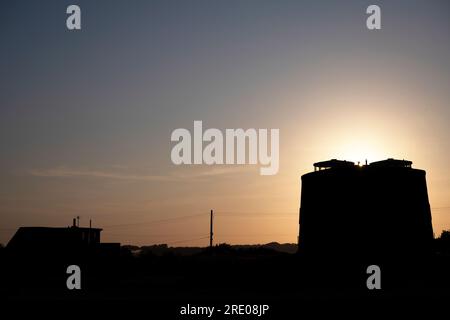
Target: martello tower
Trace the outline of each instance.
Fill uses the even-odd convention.
[[[306,254],[320,255],[335,254],[351,254],[355,256],[363,256],[367,253],[396,254],[411,252],[417,253],[427,251],[433,238],[431,215],[424,170],[412,169],[412,161],[389,159],[360,166],[348,161],[333,160],[314,163],[314,172],[308,173],[302,176],[300,219],[299,248]]]

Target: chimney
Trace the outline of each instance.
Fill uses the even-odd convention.
[[[71,226],[76,227],[76,220],[77,219],[73,218],[73,225]]]

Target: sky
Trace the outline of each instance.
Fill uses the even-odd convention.
[[[80,216],[80,224],[103,228],[102,240],[127,244],[208,245],[209,209],[215,209],[214,241],[232,243],[297,242],[301,174],[312,171],[314,162],[335,158],[361,162],[395,158],[413,160],[413,168],[425,169],[435,235],[450,227],[450,61],[450,3],[446,1],[276,1],[272,0],[184,1],[7,1],[0,3],[0,243],[6,244],[19,226],[69,226],[74,216]],[[280,130],[280,167],[277,175],[261,176],[258,165],[174,165],[170,159],[172,131],[178,128],[193,130],[194,120],[202,120],[204,128],[276,128]],[[77,3],[81,9],[81,31],[69,31],[66,27],[66,6]],[[381,30],[368,30],[366,8],[373,3],[381,7]]]

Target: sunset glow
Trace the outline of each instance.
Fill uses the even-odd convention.
[[[242,1],[219,10],[208,2],[180,3],[176,10],[164,3],[149,1],[130,6],[119,4],[106,15],[103,6],[95,2],[85,3],[85,9],[96,21],[86,20],[86,32],[70,34],[56,26],[59,16],[50,9],[39,18],[40,4],[18,5],[11,9],[17,19],[6,19],[7,27],[0,28],[2,39],[8,40],[14,33],[14,44],[1,50],[0,75],[1,98],[0,120],[1,158],[0,213],[2,220],[0,243],[6,244],[19,226],[68,226],[77,215],[85,227],[91,220],[95,226],[103,229],[103,240],[140,245],[163,243],[207,245],[209,209],[216,210],[215,241],[233,243],[297,242],[301,185],[300,176],[313,170],[313,163],[332,158],[363,164],[390,158],[412,160],[414,168],[426,170],[435,234],[450,228],[450,116],[449,11],[446,5],[420,10],[421,3],[407,11],[398,3],[385,3],[387,31],[371,33],[363,25],[364,18],[354,12],[365,12],[364,4],[353,2],[353,6],[339,2],[322,5],[312,1],[309,6],[296,1],[280,7],[276,1],[259,3],[256,11],[253,2]],[[279,128],[280,153],[276,176],[261,176],[259,164],[177,165],[171,161],[171,133],[178,128],[192,128],[195,120],[202,120],[205,127],[224,131],[228,128]]]

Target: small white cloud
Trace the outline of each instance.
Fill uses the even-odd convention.
[[[154,175],[146,175],[132,174],[120,172],[101,171],[97,170],[83,169],[76,169],[65,167],[55,167],[57,168],[43,169],[36,169],[30,170],[30,174],[34,176],[43,177],[66,178],[81,177],[104,178],[126,180],[153,181],[168,181],[173,180],[170,176]]]
[[[72,168],[65,166],[59,166],[59,167],[43,169],[33,169],[29,171],[29,174],[36,177],[59,178],[75,178],[79,177],[111,179],[143,181],[179,181],[189,179],[189,180],[206,178],[210,177],[234,174],[243,172],[246,168],[238,167],[229,167],[209,168],[205,170],[197,170],[194,172],[183,173],[179,172],[171,172],[166,175],[153,175],[130,173],[115,171]]]

